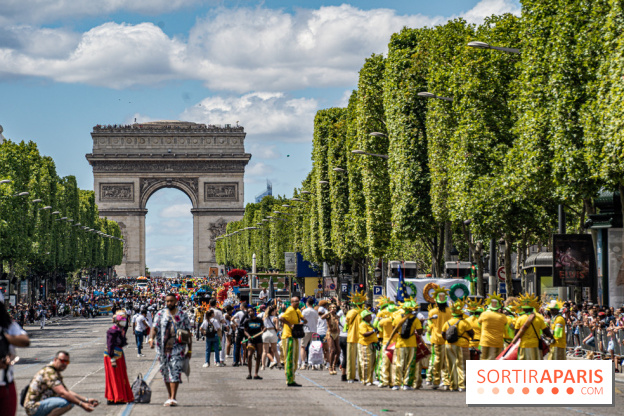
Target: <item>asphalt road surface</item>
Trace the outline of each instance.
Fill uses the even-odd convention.
[[[262,380],[246,380],[247,368],[231,368],[231,358],[225,368],[203,368],[203,343],[195,344],[190,381],[185,378],[178,395],[179,408],[162,407],[167,397],[164,385],[157,370],[154,351],[149,349],[144,350],[146,357],[138,358],[134,339],[129,339],[130,344],[125,350],[130,382],[140,373],[144,375],[153,389],[152,403],[146,404],[107,406],[104,396],[103,352],[105,347],[105,333],[110,324],[110,317],[100,317],[95,319],[69,318],[49,325],[42,331],[36,326],[26,326],[32,341],[31,348],[18,350],[20,360],[16,367],[16,382],[18,392],[42,366],[51,360],[56,351],[62,349],[70,351],[71,363],[63,375],[67,387],[81,394],[98,399],[102,403],[92,415],[147,416],[164,414],[196,415],[202,413],[212,415],[263,415],[267,414],[288,415],[340,415],[444,415],[465,416],[497,413],[505,416],[522,415],[567,415],[612,416],[624,414],[624,384],[616,384],[615,407],[577,408],[532,407],[518,408],[468,408],[465,403],[465,393],[434,391],[427,388],[417,391],[394,391],[341,382],[339,375],[331,376],[325,371],[298,371],[296,381],[304,386],[300,388],[286,388],[284,373],[279,370],[261,370]],[[73,409],[69,414],[75,415],[86,413],[80,409]],[[17,415],[26,415],[21,407]]]

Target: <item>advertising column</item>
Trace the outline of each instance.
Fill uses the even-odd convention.
[[[609,306],[620,307],[624,302],[624,230],[620,228],[616,229],[611,228],[608,232],[608,260],[609,270],[608,269],[609,278],[608,290]]]

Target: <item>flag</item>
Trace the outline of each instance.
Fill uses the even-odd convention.
[[[398,287],[396,297],[396,302],[404,302],[406,298],[410,297],[409,296],[409,295],[405,282],[402,269],[401,270],[401,266],[400,262],[398,266],[399,278]]]

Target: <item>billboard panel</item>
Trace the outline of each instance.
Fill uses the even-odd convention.
[[[558,287],[573,286],[592,287],[596,280],[596,261],[593,242],[590,234],[553,234],[553,241],[554,250],[553,259],[553,286]]]

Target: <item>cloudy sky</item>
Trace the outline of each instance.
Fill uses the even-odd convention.
[[[390,35],[404,27],[434,26],[458,15],[478,24],[485,16],[507,12],[519,13],[519,0],[434,0],[339,1],[267,0],[1,0],[0,5],[0,122],[8,139],[37,141],[41,152],[54,158],[60,175],[75,175],[81,188],[93,189],[93,176],[84,155],[91,151],[90,133],[94,125],[165,119],[175,119],[214,124],[240,123],[247,131],[246,150],[254,155],[246,171],[245,200],[249,202],[264,189],[267,178],[272,181],[274,193],[290,195],[309,171],[313,117],[318,109],[344,105],[357,80],[357,71],[371,53],[385,53]],[[165,190],[156,193],[148,202],[147,233],[147,264],[152,270],[192,269],[192,222],[189,199],[179,191]]]

